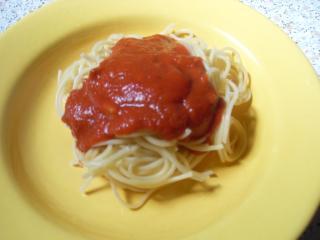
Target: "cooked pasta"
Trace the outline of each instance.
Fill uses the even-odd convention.
[[[148,132],[138,132],[127,135],[116,136],[115,138],[100,142],[94,145],[86,152],[80,151],[75,144],[73,148],[75,160],[73,164],[81,166],[86,169],[82,191],[85,191],[91,180],[97,177],[104,177],[109,183],[115,195],[119,201],[129,208],[136,209],[142,206],[154,191],[160,188],[173,183],[187,179],[204,182],[215,173],[210,169],[200,172],[194,168],[211,152],[217,151],[221,162],[233,162],[241,157],[247,146],[247,134],[241,123],[233,114],[233,109],[237,106],[250,101],[251,93],[248,74],[241,61],[239,54],[233,49],[229,47],[220,49],[210,48],[190,30],[186,29],[175,30],[174,25],[169,25],[160,34],[174,39],[187,48],[191,55],[201,58],[210,82],[214,87],[218,94],[224,101],[225,105],[220,122],[211,135],[191,140],[187,140],[192,131],[189,127],[178,138],[171,140],[165,140]],[[90,72],[112,53],[112,47],[122,38],[133,38],[142,39],[140,35],[113,34],[104,40],[97,42],[89,53],[81,54],[81,58],[63,71],[58,72],[58,88],[56,98],[56,108],[60,117],[64,115],[66,102],[72,90],[81,88]],[[142,193],[142,197],[137,203],[132,203],[122,198],[119,189],[123,189],[126,191]]]

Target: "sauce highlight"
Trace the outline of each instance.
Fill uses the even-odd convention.
[[[100,63],[98,67],[92,70],[80,89],[74,90],[70,93],[66,103],[65,110],[62,120],[71,128],[73,136],[77,139],[77,147],[84,152],[97,143],[120,136],[143,131],[166,140],[178,138],[188,127],[193,131],[188,139],[195,139],[205,136],[215,128],[221,117],[221,110],[224,104],[209,81],[201,58],[192,56],[185,47],[172,38],[161,35],[154,35],[143,39],[127,38],[120,39],[112,49],[112,54]]]

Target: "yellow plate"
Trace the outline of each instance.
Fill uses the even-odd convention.
[[[312,69],[299,49],[276,27],[263,17],[236,1],[215,1],[209,0],[187,1],[171,0],[151,1],[72,0],[55,2],[30,15],[3,34],[0,40],[0,108],[1,112],[0,213],[1,239],[44,239],[48,240],[101,239],[151,239],[155,240],[186,239],[294,239],[301,233],[315,209],[320,197],[320,153],[319,148],[320,124],[320,86]],[[71,154],[71,135],[55,114],[54,103],[57,71],[77,59],[82,51],[87,51],[94,42],[115,32],[151,34],[156,33],[170,22],[176,22],[178,27],[188,27],[207,42],[218,47],[231,46],[239,51],[252,77],[253,101],[254,112],[251,150],[237,165],[225,166],[215,163],[215,169],[220,177],[209,182],[222,185],[213,191],[206,191],[187,182],[160,192],[139,211],[130,211],[117,203],[110,190],[99,182],[94,183],[102,189],[85,197],[79,193],[82,170],[70,166]]]

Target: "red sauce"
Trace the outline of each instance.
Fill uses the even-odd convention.
[[[206,135],[215,127],[222,104],[217,95],[215,90],[209,81],[201,58],[192,56],[185,47],[173,39],[162,35],[154,35],[143,39],[125,38],[120,40],[112,49],[112,54],[107,58],[96,68],[92,70],[80,89],[72,91],[66,102],[65,113],[62,119],[71,129],[73,135],[77,140],[77,147],[84,152],[97,143],[119,136],[144,131],[167,140],[178,138],[188,127],[193,131],[188,139],[196,139]]]

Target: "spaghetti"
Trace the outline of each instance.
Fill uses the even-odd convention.
[[[181,136],[172,140],[165,140],[146,132],[138,132],[123,136],[123,135],[95,144],[86,152],[81,151],[74,145],[75,164],[84,167],[87,171],[84,175],[84,183],[82,187],[83,192],[95,177],[103,177],[107,179],[117,199],[127,207],[133,209],[140,208],[147,200],[153,192],[162,187],[182,180],[189,179],[202,182],[215,175],[211,169],[201,172],[194,169],[210,152],[217,151],[221,162],[232,162],[240,158],[247,146],[247,137],[246,132],[240,121],[233,114],[234,107],[248,102],[251,98],[251,93],[248,74],[241,61],[239,54],[233,49],[228,47],[222,49],[208,48],[206,44],[189,30],[185,29],[175,30],[173,24],[164,29],[160,34],[174,39],[188,50],[192,56],[196,56],[201,58],[210,82],[225,103],[220,122],[210,136],[205,136],[198,139],[188,140],[193,131],[187,127]],[[56,98],[56,108],[60,117],[64,116],[66,102],[71,92],[76,89],[80,89],[92,70],[98,67],[100,63],[112,53],[112,47],[120,40],[126,38],[143,39],[140,35],[111,34],[107,39],[97,42],[89,54],[81,54],[81,58],[66,69],[58,72],[58,88]],[[132,203],[121,197],[118,189],[133,192],[144,194],[138,202]]]

